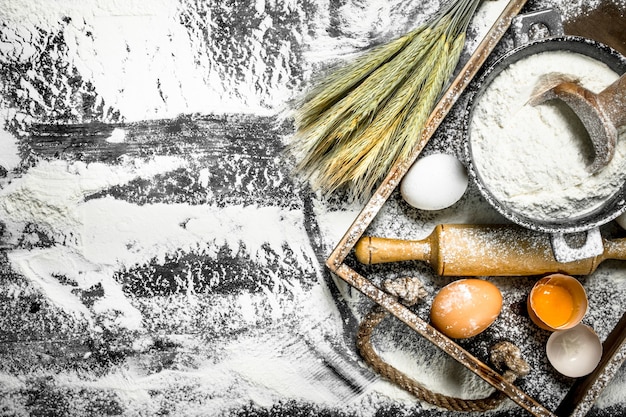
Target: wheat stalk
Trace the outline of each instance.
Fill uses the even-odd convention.
[[[412,59],[420,59],[423,54],[423,48],[417,48],[423,44],[429,44],[432,32],[429,27],[414,32],[410,37],[412,41],[401,50],[396,52],[393,60],[388,60],[379,64],[377,68],[360,81],[357,88],[351,88],[339,91],[341,80],[336,83],[331,83],[302,107],[306,113],[301,117],[296,117],[296,128],[300,137],[313,139],[307,155],[300,163],[300,168],[304,169],[319,156],[324,155],[327,150],[343,139],[351,137],[356,127],[361,124],[370,122],[374,114],[378,111],[380,106],[404,80],[403,68],[411,63]],[[348,85],[354,85],[354,78],[360,78],[362,72],[360,67],[358,73]],[[385,51],[384,56],[388,56],[392,51]],[[392,50],[396,49],[395,44]]]
[[[325,177],[328,181],[324,180],[331,193],[343,183],[342,178],[347,178],[355,190],[371,189],[376,181],[375,171],[369,168],[376,163],[386,167],[397,158],[396,152],[390,152],[397,137],[407,126],[405,120],[411,116],[411,112],[415,106],[414,101],[422,99],[423,95],[419,95],[420,91],[428,89],[426,85],[430,75],[437,72],[441,61],[433,58],[438,54],[444,53],[446,44],[445,35],[441,35],[437,42],[432,45],[428,59],[424,60],[421,66],[414,69],[414,73],[398,91],[393,100],[389,100],[376,117],[352,143],[344,148],[341,153],[334,156],[335,163],[325,167],[324,172],[330,174]]]
[[[481,0],[458,0],[448,2],[430,21],[405,35],[374,49],[332,74],[304,99],[294,117],[296,133],[288,148],[300,159],[295,170],[301,175],[309,179],[313,188],[327,195],[344,187],[355,200],[368,197],[394,164],[411,153],[428,118],[457,64],[465,42],[465,35],[470,19]]]

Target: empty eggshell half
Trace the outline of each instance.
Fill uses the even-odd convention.
[[[595,369],[601,360],[603,348],[598,336],[590,327],[583,324],[579,324],[570,329],[555,332],[549,337],[546,348],[546,353],[549,361],[554,368],[560,373],[566,376],[575,378],[587,375]]]
[[[429,155],[417,160],[404,176],[400,188],[400,192],[405,201],[413,207],[424,210],[440,210],[451,206],[463,196],[468,186],[468,177],[466,168],[455,156],[443,153]]]

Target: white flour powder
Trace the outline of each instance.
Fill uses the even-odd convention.
[[[511,65],[493,80],[477,104],[470,129],[470,138],[475,166],[485,185],[501,203],[515,211],[537,220],[560,220],[583,215],[596,209],[621,188],[624,181],[626,158],[626,140],[618,141],[614,158],[608,166],[594,176],[587,169],[593,153],[589,137],[584,127],[573,111],[561,100],[553,100],[534,107],[526,104],[541,75],[554,72],[571,72],[589,90],[599,92],[615,80],[618,76],[604,64],[598,61],[576,53],[563,51],[551,51],[530,56]]]

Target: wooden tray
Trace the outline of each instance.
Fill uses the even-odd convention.
[[[512,21],[528,0],[511,0],[446,91],[432,113],[417,145],[410,157],[393,167],[373,196],[366,204],[326,261],[328,268],[339,277],[385,309],[420,335],[434,344],[450,356],[507,396],[517,404],[535,416],[583,416],[592,408],[600,393],[613,377],[626,358],[626,312],[603,344],[604,351],[602,360],[594,372],[586,377],[576,380],[555,411],[551,411],[513,384],[503,379],[501,375],[433,327],[346,263],[347,258],[358,240],[369,226],[397,187],[409,168],[422,152],[430,139],[511,25]]]

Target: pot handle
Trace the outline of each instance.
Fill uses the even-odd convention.
[[[511,26],[514,38],[515,47],[520,47],[532,41],[544,38],[562,36],[564,35],[562,19],[560,12],[555,9],[547,9],[518,15],[514,18]]]
[[[553,233],[551,236],[552,249],[556,260],[561,263],[565,263],[593,257],[602,254],[604,251],[603,240],[599,229],[598,227],[585,231],[585,241],[582,246],[574,247],[570,246],[565,237],[565,233]]]

